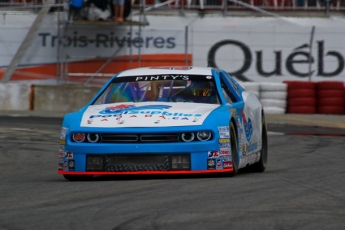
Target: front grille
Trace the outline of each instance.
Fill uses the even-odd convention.
[[[201,140],[199,136],[197,131],[192,132],[176,133],[80,133],[75,132],[70,135],[70,139],[72,142],[83,143],[93,143],[91,144],[100,143],[105,143],[109,144],[114,143],[118,144],[147,143],[169,143],[188,142],[211,141],[214,136],[211,132],[207,131],[211,134],[207,139]],[[84,137],[84,141],[76,141],[73,137],[78,135]]]
[[[101,134],[101,139],[100,137],[101,142],[110,143],[132,142],[178,142],[179,140],[179,135],[175,134],[133,134],[129,135],[125,134]]]
[[[154,135],[150,134],[152,135],[142,135],[140,136],[140,140],[144,142],[153,142],[151,141],[160,142],[175,142],[179,141],[179,136],[175,134],[171,134],[166,135],[166,134],[159,135]]]
[[[150,154],[142,154],[138,155],[134,154],[128,155],[100,155],[89,154],[87,157],[87,171],[93,171],[116,172],[129,172],[152,171],[162,171],[175,170],[179,168],[173,167],[172,156],[174,155],[168,154],[163,155],[154,154],[156,155]],[[97,171],[92,163],[91,164],[93,158],[98,158],[96,159],[102,158],[103,164]],[[177,156],[182,156],[186,158],[190,162],[190,153],[177,154]],[[190,169],[190,163],[188,167],[183,169]]]
[[[136,155],[132,156],[126,155],[124,156],[107,156],[106,161],[105,160],[106,164],[105,170],[108,171],[117,172],[140,171],[165,171],[169,169],[169,157],[167,156],[158,155],[150,156]]]
[[[138,135],[125,135],[107,134],[102,134],[101,137],[101,141],[104,142],[137,142],[139,138],[138,139]]]

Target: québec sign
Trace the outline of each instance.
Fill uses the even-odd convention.
[[[261,50],[256,50],[253,55],[249,46],[242,42],[237,40],[222,40],[210,47],[207,58],[209,66],[218,67],[225,69],[223,66],[218,66],[215,59],[217,51],[224,46],[232,45],[238,47],[243,53],[244,58],[242,66],[238,69],[234,71],[229,71],[229,75],[235,76],[239,79],[245,81],[249,80],[246,74],[251,67],[251,65],[255,62],[255,69],[258,75],[268,78],[272,76],[283,76],[283,65],[285,65],[286,74],[302,78],[308,77],[312,74],[317,76],[331,78],[339,75],[344,69],[344,58],[342,54],[335,50],[325,50],[325,42],[322,40],[316,40],[316,47],[317,51],[314,57],[310,52],[310,48],[308,44],[306,44],[296,47],[291,53],[286,56],[285,60],[283,60],[283,55],[282,50],[274,51],[274,68],[269,70],[264,69],[263,61],[265,53]],[[303,70],[309,68],[297,68],[295,64],[302,64],[308,66],[311,64],[315,69],[314,63],[316,63],[316,69],[309,71]],[[332,60],[332,69],[325,70],[325,58],[328,58]],[[253,62],[253,56],[256,58]],[[231,67],[231,63],[227,66]]]

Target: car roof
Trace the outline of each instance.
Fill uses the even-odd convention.
[[[185,74],[192,75],[212,75],[212,67],[204,67],[184,66],[173,66],[175,67],[169,66],[161,66],[157,67],[147,67],[137,68],[126,70],[120,73],[117,77],[135,76],[152,75],[173,74],[180,74],[187,75]]]

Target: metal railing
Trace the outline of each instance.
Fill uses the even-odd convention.
[[[44,1],[40,0],[0,0],[0,10],[3,9],[9,8],[12,9],[21,8],[25,8],[30,7],[43,5]]]
[[[237,2],[242,2],[251,6],[260,8],[269,11],[294,11],[298,10],[309,11],[321,11],[325,10],[336,11],[345,11],[345,0],[243,0]],[[151,11],[156,9],[165,10],[179,10],[183,9],[188,10],[215,10],[219,11],[230,10],[248,10],[248,7],[245,6],[234,1],[222,0],[145,0],[143,3],[146,9]],[[47,1],[45,0],[0,0],[0,10],[8,8],[21,8],[36,7],[41,5]],[[142,5],[142,0],[135,0],[132,6],[135,9],[139,9]],[[56,4],[66,3],[66,0],[55,0]]]

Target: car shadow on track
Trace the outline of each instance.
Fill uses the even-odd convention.
[[[175,179],[198,179],[211,178],[228,177],[228,175],[219,174],[213,175],[215,174],[206,174],[208,175],[196,174],[190,175],[186,174],[182,174],[180,175],[116,175],[96,176],[91,180],[98,181],[107,181],[112,180],[116,181],[125,180],[148,180]]]
[[[143,180],[173,180],[175,179],[179,180],[184,179],[199,179],[220,178],[230,178],[232,177],[228,174],[230,173],[216,173],[212,174],[194,174],[162,175],[103,175],[95,176],[91,179],[82,181],[122,181]],[[249,168],[242,168],[244,169],[240,169],[238,173],[235,177],[239,177],[242,175],[258,173]],[[64,180],[63,177],[62,180]]]

